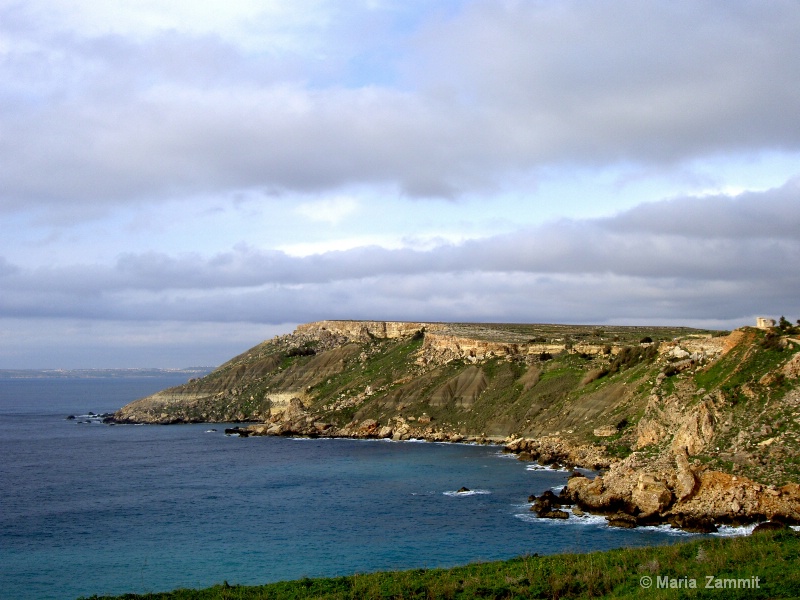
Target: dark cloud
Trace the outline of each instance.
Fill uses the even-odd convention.
[[[643,204],[624,213],[605,220],[605,227],[621,233],[634,232],[664,235],[677,235],[708,240],[722,238],[733,239],[765,238],[772,240],[790,240],[796,242],[800,239],[800,178],[794,178],[779,188],[765,192],[746,192],[734,198],[722,195],[703,198],[680,198],[665,202]]]
[[[498,185],[514,174],[553,165],[613,165],[621,162],[670,164],[710,155],[800,149],[800,62],[800,11],[794,1],[724,3],[617,0],[613,2],[464,2],[463,9],[407,22],[408,30],[390,35],[397,45],[391,58],[375,35],[356,35],[364,21],[350,16],[325,39],[330,55],[350,87],[318,76],[324,70],[304,56],[247,52],[215,36],[166,33],[135,39],[112,35],[81,39],[71,32],[40,31],[19,5],[0,14],[2,32],[10,42],[0,62],[0,208],[19,210],[43,206],[140,202],[253,188],[313,191],[353,184],[390,184],[418,196],[450,196]],[[361,73],[348,72],[344,65],[369,63],[364,56],[379,48],[389,70],[401,74],[390,81],[370,81],[376,65]],[[382,22],[387,32],[397,24]]]

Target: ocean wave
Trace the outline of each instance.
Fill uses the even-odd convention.
[[[569,514],[568,519],[557,519],[539,518],[536,514],[531,512],[514,514],[514,516],[526,522],[553,526],[559,524],[605,527],[610,527],[605,516],[585,513],[581,516],[575,515],[570,507],[560,508]],[[632,532],[657,532],[671,536],[688,537],[703,535],[699,533],[686,531],[681,529],[675,528],[668,524],[641,526],[628,530]],[[742,526],[720,525],[717,532],[706,534],[716,537],[734,537],[750,535],[757,524],[752,524]],[[800,526],[791,526],[796,531],[800,531]]]
[[[551,466],[543,465],[538,464],[540,463],[532,463],[526,466],[526,471],[540,471],[563,472],[567,473],[572,471],[563,467],[555,468]]]
[[[721,525],[716,533],[712,534],[712,535],[724,537],[731,537],[747,535],[751,534],[754,528],[759,524],[754,523],[749,525],[739,526]]]
[[[499,451],[495,453],[494,452],[494,456],[501,458],[508,459],[512,459],[517,460],[517,455],[513,453]]]
[[[479,490],[457,491],[447,491],[443,492],[443,495],[454,497],[463,497],[477,495],[481,495],[490,494],[492,493],[488,490],[477,489]]]
[[[525,522],[540,524],[544,526],[555,526],[559,524],[565,524],[571,526],[577,525],[586,526],[607,526],[607,522],[603,516],[587,514],[580,516],[573,514],[571,510],[565,507],[561,509],[568,513],[569,517],[566,519],[561,519],[539,518],[534,512],[520,513],[513,515],[517,518]]]

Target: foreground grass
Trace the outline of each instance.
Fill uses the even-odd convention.
[[[429,599],[433,598],[456,599],[485,598],[511,599],[534,598],[564,599],[573,598],[800,598],[800,535],[788,530],[727,539],[705,539],[677,545],[607,551],[584,554],[521,557],[507,561],[474,564],[456,568],[377,573],[325,579],[307,579],[256,586],[238,586],[220,585],[201,590],[178,590],[166,593],[119,596],[117,600],[249,600],[262,599],[289,600],[313,598],[338,599]],[[711,583],[725,588],[707,588],[709,575],[714,577]],[[670,581],[681,588],[663,588]],[[687,588],[694,581],[697,588]],[[642,586],[652,582],[649,590]],[[760,578],[756,588],[754,577]]]

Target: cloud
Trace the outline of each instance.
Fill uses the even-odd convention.
[[[247,322],[276,324],[330,318],[436,320],[606,321],[632,319],[655,322],[689,320],[704,321],[740,319],[759,313],[800,313],[800,276],[788,266],[800,264],[800,236],[796,221],[797,181],[791,181],[781,188],[733,197],[677,198],[643,205],[609,218],[557,221],[507,234],[426,249],[362,247],[301,257],[244,246],[209,257],[194,253],[175,256],[154,252],[122,255],[113,263],[25,269],[4,263],[0,318],[79,318],[83,319]]]
[[[620,215],[604,220],[608,227],[621,233],[634,232],[657,234],[672,234],[709,240],[723,238],[733,239],[762,238],[776,241],[787,239],[797,242],[800,238],[800,213],[797,208],[800,197],[800,178],[794,178],[779,188],[762,192],[744,192],[732,197],[724,195],[679,198],[664,202],[642,204]]]
[[[103,26],[105,17],[87,3],[37,22],[52,6],[44,1],[29,9],[16,5],[0,6],[0,39],[4,40],[0,68],[0,210],[52,210],[61,205],[110,206],[254,189],[331,193],[350,185],[393,185],[408,195],[453,197],[502,187],[512,176],[554,166],[671,165],[720,154],[800,151],[800,86],[800,58],[795,51],[800,15],[795,2],[739,2],[731,6],[710,2],[499,2],[480,0],[460,3],[446,13],[418,2],[404,12],[393,2],[380,11],[359,6],[336,10],[336,3],[310,2],[290,11],[273,2],[256,11],[252,3],[239,2],[214,25],[203,8],[186,27],[179,27],[185,7],[137,12]],[[256,52],[242,39],[257,39],[260,35],[278,46]],[[381,35],[396,44],[390,54]]]

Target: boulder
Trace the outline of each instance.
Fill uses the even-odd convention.
[[[696,491],[698,484],[697,479],[689,464],[687,451],[685,447],[675,450],[676,474],[676,483],[674,489],[678,501],[684,501],[691,497]]]
[[[565,511],[559,509],[564,504],[569,504],[569,502],[554,494],[551,490],[547,490],[540,497],[529,496],[529,501],[532,502],[531,511],[536,513],[538,518],[567,519],[570,515]]]
[[[777,531],[781,530],[788,529],[788,525],[782,522],[770,520],[759,524],[753,529],[752,534],[762,533],[768,531]]]
[[[633,503],[638,510],[640,518],[647,518],[657,514],[661,513],[669,507],[673,499],[672,491],[667,487],[666,483],[650,473],[640,473],[636,487],[632,490],[631,497]]]
[[[227,428],[223,431],[227,435],[237,435],[240,437],[248,437],[250,431],[237,426],[232,428]]]
[[[694,533],[715,533],[718,529],[713,520],[707,517],[701,516],[685,515],[679,514],[670,516],[668,521],[673,528],[677,528]]]
[[[618,512],[605,518],[609,526],[623,528],[633,528],[637,527],[637,518],[631,515],[623,512]]]
[[[540,511],[536,514],[538,518],[561,519],[568,519],[570,514],[565,511],[558,509],[552,509],[545,511]]]
[[[290,399],[289,403],[284,410],[282,417],[284,421],[292,421],[307,417],[306,416],[306,411],[304,406],[299,398],[295,397]]]
[[[593,430],[593,434],[597,437],[609,437],[614,435],[618,433],[618,429],[616,426],[609,425],[600,427]]]

